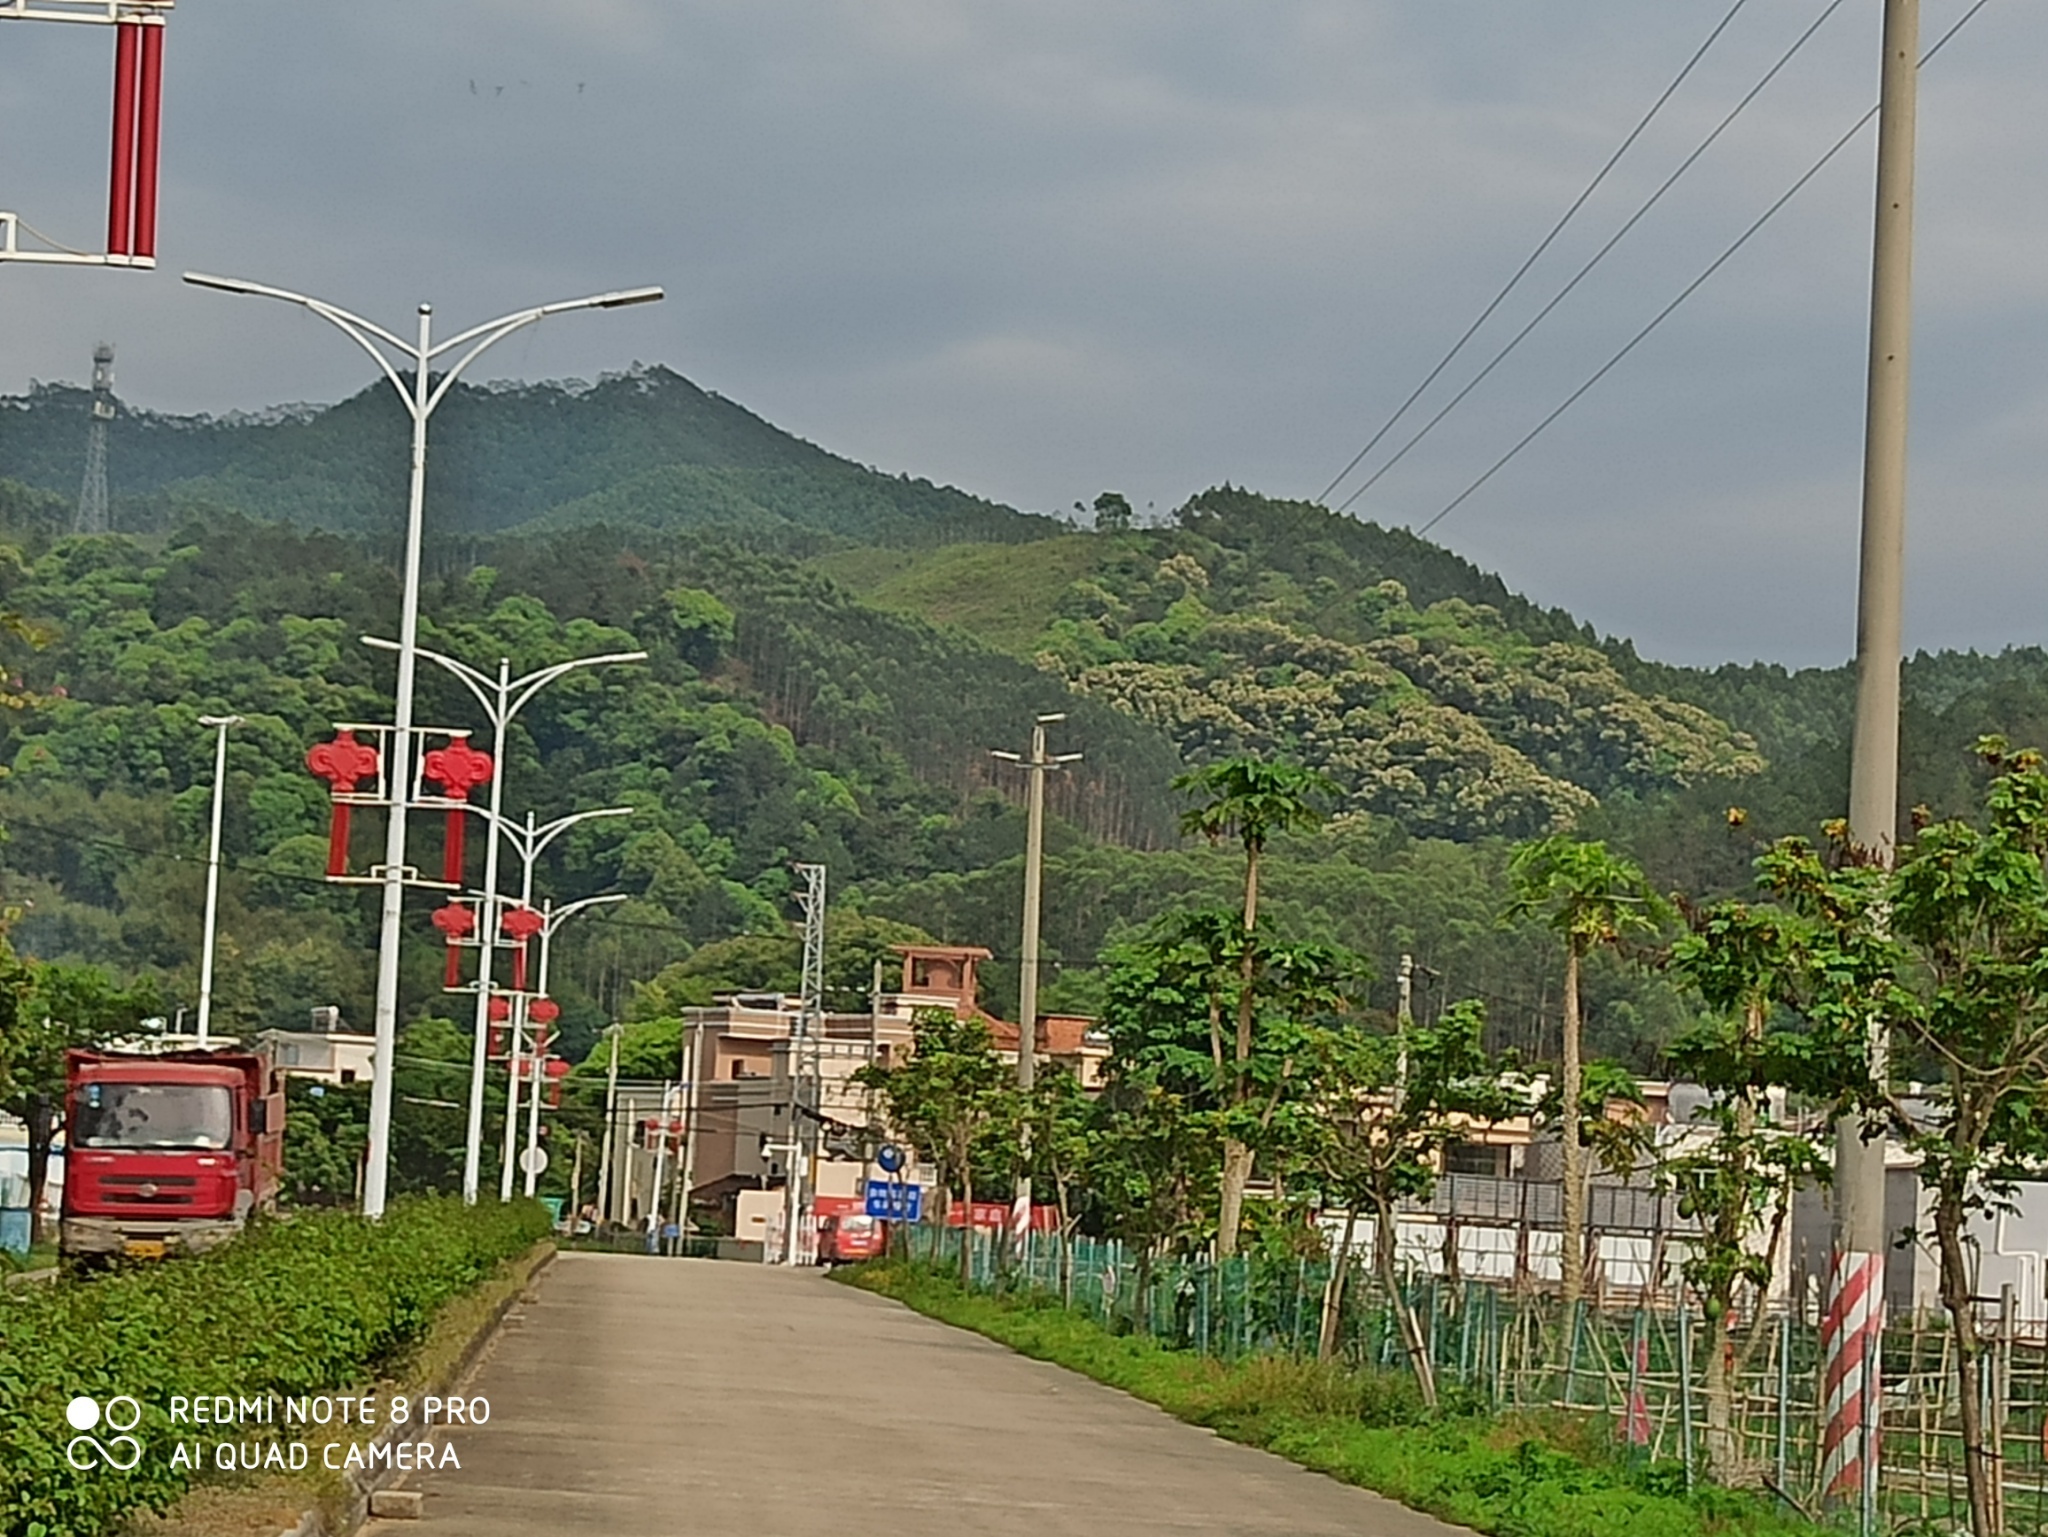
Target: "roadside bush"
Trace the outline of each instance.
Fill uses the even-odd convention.
[[[446,1197],[397,1202],[378,1224],[341,1212],[311,1212],[257,1222],[237,1241],[205,1256],[122,1268],[97,1278],[0,1291],[0,1537],[86,1537],[111,1529],[128,1510],[165,1508],[188,1488],[195,1475],[171,1464],[170,1397],[357,1393],[397,1366],[425,1335],[439,1309],[546,1235],[549,1216],[537,1202],[469,1207]],[[142,1459],[129,1473],[97,1465],[80,1472],[68,1462],[66,1405],[79,1394],[101,1400],[126,1394],[143,1404]],[[239,1439],[276,1433],[264,1429],[220,1434]]]

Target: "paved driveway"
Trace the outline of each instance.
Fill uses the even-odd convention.
[[[1248,1537],[1460,1537],[1457,1529],[1181,1423],[1137,1400],[814,1274],[731,1263],[572,1253],[559,1258],[516,1314],[470,1390],[490,1398],[488,1425],[453,1433],[463,1467],[412,1476],[425,1495],[424,1523],[372,1522],[376,1537],[515,1537],[588,1533],[617,1537],[846,1537],[1198,1533]]]

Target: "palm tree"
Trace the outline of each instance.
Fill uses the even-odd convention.
[[[1247,856],[1241,918],[1246,942],[1241,946],[1233,1055],[1224,1086],[1231,1106],[1241,1107],[1247,1096],[1253,1039],[1257,966],[1256,948],[1249,942],[1257,923],[1261,857],[1272,834],[1316,828],[1324,819],[1323,805],[1341,793],[1338,786],[1325,775],[1296,764],[1245,757],[1203,766],[1175,778],[1173,789],[1201,799],[1181,817],[1181,830],[1217,841],[1233,835],[1240,840]],[[1218,1253],[1227,1258],[1236,1251],[1244,1191],[1252,1169],[1253,1146],[1235,1133],[1226,1135],[1220,1194]]]
[[[1655,931],[1662,908],[1636,863],[1611,852],[1602,841],[1580,841],[1560,833],[1520,846],[1510,860],[1509,877],[1513,895],[1507,910],[1509,918],[1539,917],[1565,938],[1562,1062],[1560,1087],[1563,1197],[1561,1255],[1563,1295],[1568,1302],[1577,1300],[1583,1288],[1586,1187],[1580,1108],[1583,1084],[1580,978],[1583,960],[1598,947],[1617,944],[1630,933]]]

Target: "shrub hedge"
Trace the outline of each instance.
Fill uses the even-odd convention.
[[[547,1234],[548,1214],[538,1203],[465,1205],[439,1197],[398,1201],[379,1224],[339,1212],[311,1212],[257,1222],[237,1241],[205,1256],[120,1268],[95,1278],[0,1289],[0,1533],[7,1537],[87,1537],[113,1528],[131,1509],[164,1509],[188,1489],[194,1474],[170,1465],[169,1397],[356,1393],[396,1367],[425,1335],[439,1309]],[[81,1472],[67,1460],[67,1404],[77,1395],[135,1397],[144,1407],[141,1462],[126,1473],[98,1465]]]

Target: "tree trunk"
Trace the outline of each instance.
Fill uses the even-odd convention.
[[[1400,1287],[1396,1257],[1397,1231],[1390,1199],[1376,1195],[1376,1267],[1402,1333],[1405,1348],[1425,1406],[1432,1410],[1438,1407],[1433,1362],[1429,1358],[1427,1341]]]
[[[1964,1453],[1964,1465],[1973,1537],[1998,1537],[1997,1502],[1992,1483],[1996,1468],[1995,1451],[1988,1445],[1981,1402],[1983,1361],[1981,1343],[1977,1333],[1968,1258],[1963,1239],[1964,1214],[1962,1189],[1939,1189],[1933,1212],[1940,1266],[1940,1285],[1944,1307],[1949,1312],[1956,1349],[1958,1404]]]
[[[1217,1246],[1219,1257],[1228,1259],[1236,1254],[1245,1188],[1253,1166],[1253,1150],[1249,1145],[1233,1138],[1225,1138],[1220,1187],[1220,1207]]]
[[[1356,1204],[1354,1200],[1349,1202],[1343,1232],[1324,1293],[1318,1345],[1318,1360],[1329,1360],[1335,1357],[1338,1347],[1343,1302],[1348,1282],[1348,1271],[1355,1230]]]
[[[45,1241],[46,1229],[43,1211],[49,1164],[55,1129],[55,1108],[47,1095],[35,1095],[28,1100],[26,1117],[27,1151],[27,1196],[30,1214],[30,1240],[32,1246]]]
[[[1582,1293],[1586,1267],[1584,1244],[1586,1200],[1578,1105],[1582,1081],[1579,992],[1580,955],[1575,942],[1568,940],[1563,995],[1561,1094],[1562,1214],[1560,1249],[1562,1295],[1567,1304],[1578,1300]]]
[[[1741,1438],[1735,1430],[1733,1409],[1735,1381],[1732,1312],[1728,1297],[1706,1299],[1706,1358],[1702,1377],[1706,1416],[1705,1443],[1710,1466],[1717,1481],[1735,1487],[1746,1487],[1752,1480],[1753,1471],[1742,1454]]]

